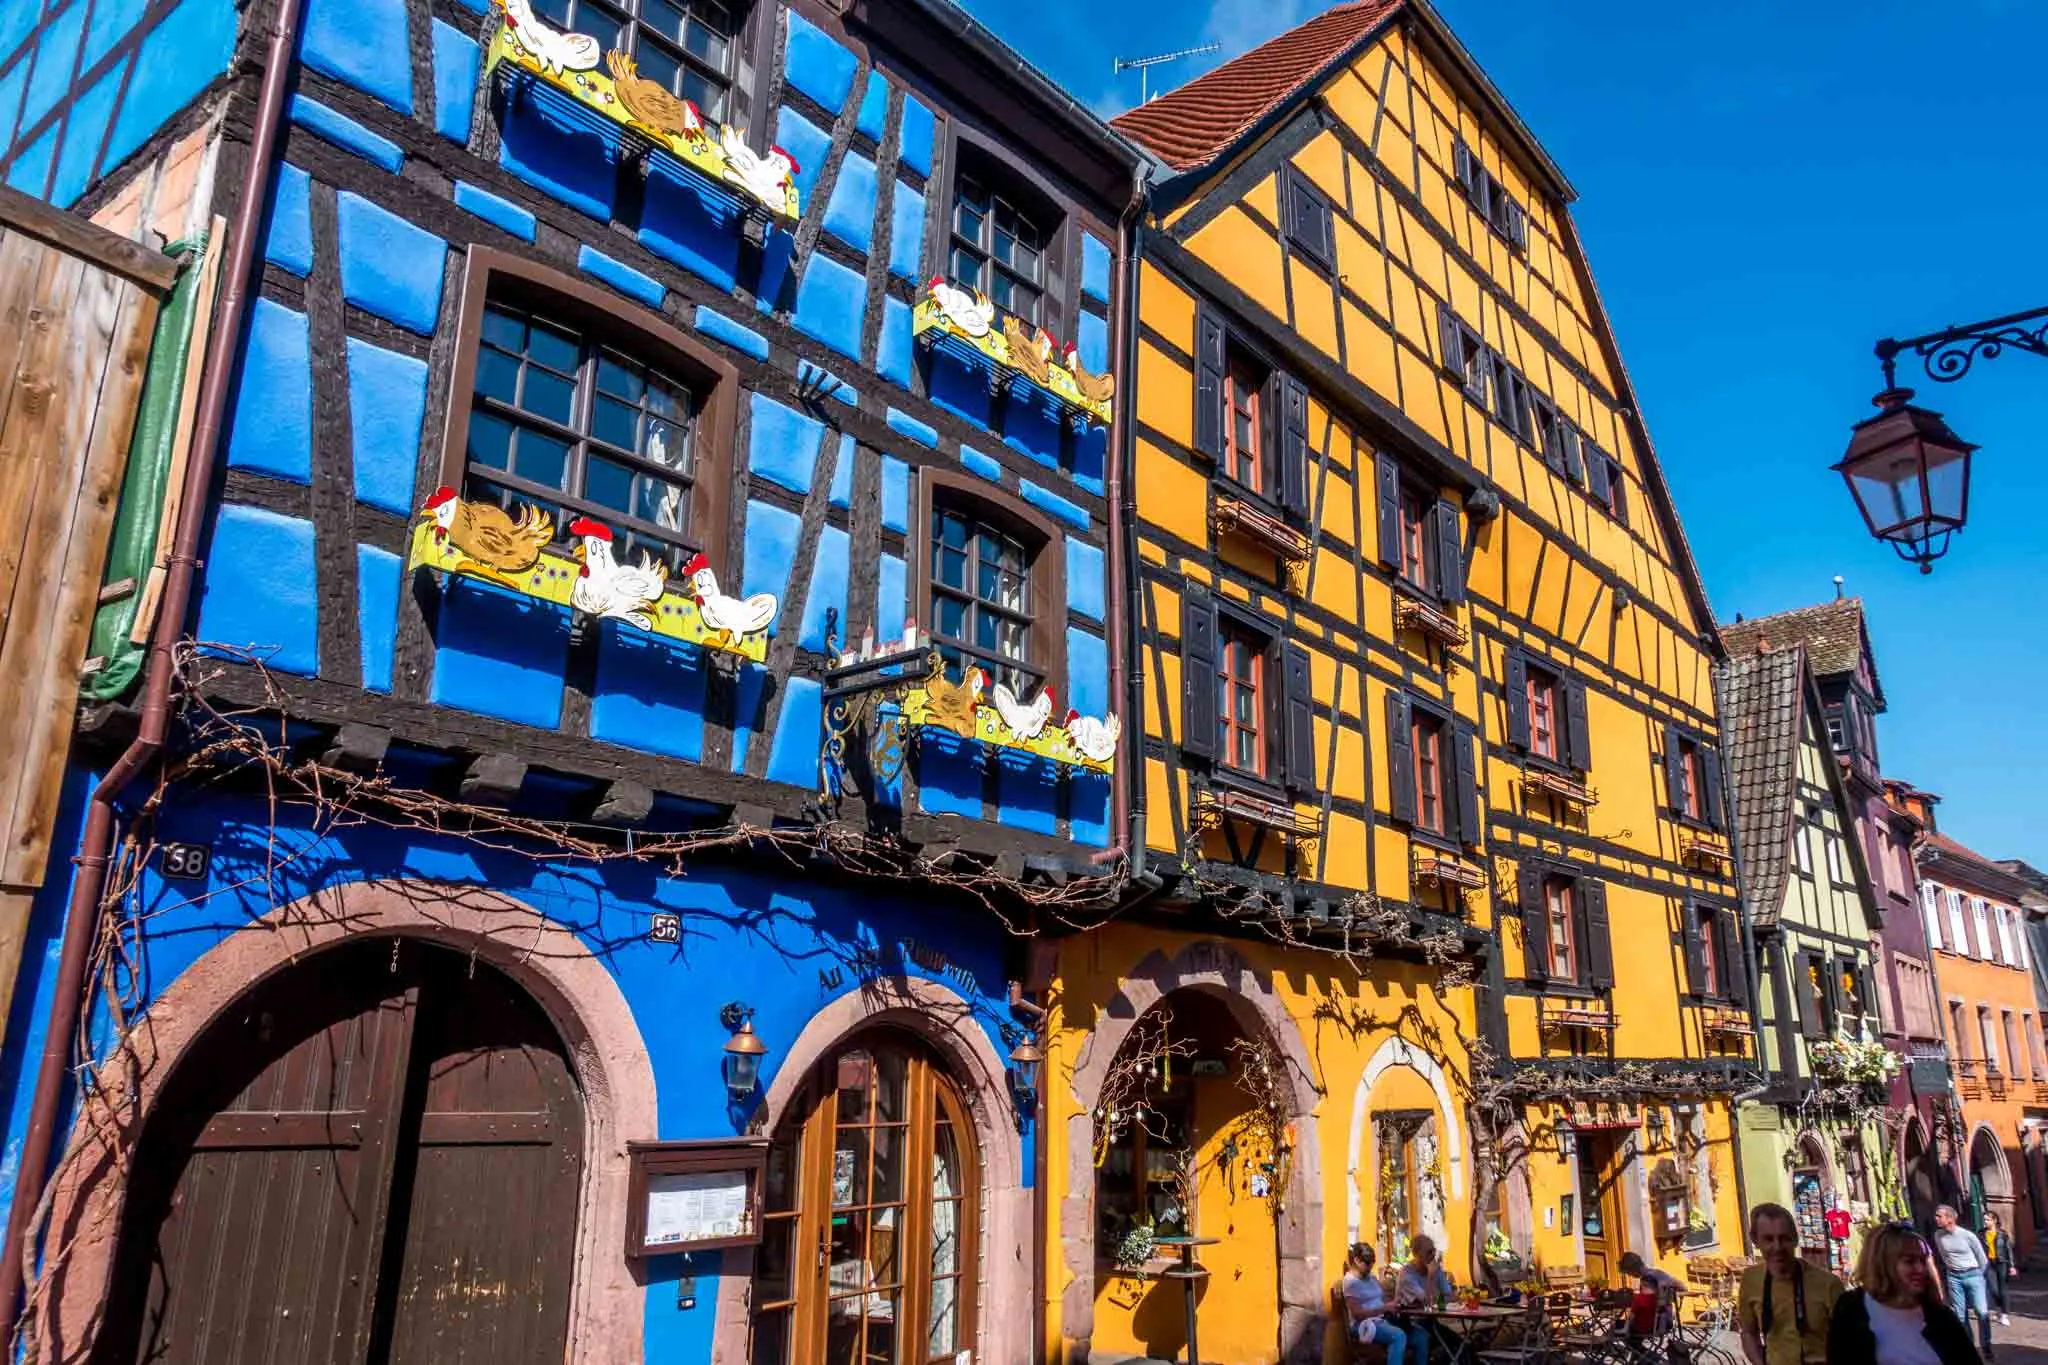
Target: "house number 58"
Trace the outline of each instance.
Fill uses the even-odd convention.
[[[161,850],[161,870],[166,877],[189,880],[203,879],[207,874],[210,863],[210,847],[201,844],[165,843]]]

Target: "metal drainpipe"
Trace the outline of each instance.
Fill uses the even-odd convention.
[[[13,1326],[20,1309],[23,1252],[29,1225],[42,1196],[67,1077],[113,841],[115,799],[162,748],[170,719],[174,643],[183,631],[195,581],[235,354],[238,348],[276,152],[301,11],[301,0],[279,0],[252,132],[247,170],[230,235],[221,302],[204,361],[192,452],[159,612],[153,627],[145,671],[137,735],[96,786],[87,812],[64,931],[49,1024],[16,1175],[4,1247],[0,1252],[0,1319]]]
[[[1125,716],[1119,747],[1125,773],[1111,785],[1111,845],[1091,856],[1090,862],[1106,863],[1133,853],[1139,846],[1132,836],[1130,809],[1141,804],[1143,754],[1142,713],[1130,710],[1128,676],[1137,652],[1132,646],[1136,625],[1127,588],[1136,578],[1129,570],[1125,504],[1130,494],[1125,454],[1135,428],[1130,409],[1133,396],[1136,347],[1135,290],[1136,243],[1146,192],[1147,173],[1141,168],[1133,171],[1131,198],[1118,220],[1118,250],[1112,284],[1112,352],[1119,387],[1111,417],[1106,494],[1108,513],[1106,597],[1122,618],[1109,633],[1111,704],[1121,706]]]

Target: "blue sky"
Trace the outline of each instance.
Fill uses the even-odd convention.
[[[2048,47],[2048,8],[2019,0],[1960,0],[1646,5],[1632,0],[1440,0],[1440,9],[1578,188],[1575,216],[1717,614],[1754,616],[1823,600],[1838,573],[1866,602],[1889,708],[1879,734],[1886,772],[1941,794],[1941,829],[1986,854],[2048,864],[2048,835],[2038,819],[2048,778],[2048,462],[2040,458],[2048,360],[2010,353],[1955,384],[1918,383],[1922,400],[1983,448],[1973,465],[1970,525],[1927,578],[1868,537],[1832,465],[1879,383],[1871,342],[2048,303],[2039,227],[2048,211],[2048,146],[2039,135],[2038,59]],[[1085,101],[1110,114],[1137,100],[1137,76],[1112,77],[1111,60],[1219,40],[1223,53],[1161,68],[1171,86],[1320,10],[1313,0],[1144,0],[1115,7],[1096,0],[972,1],[967,8]]]

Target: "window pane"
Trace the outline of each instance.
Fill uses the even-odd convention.
[[[1011,264],[1018,273],[1035,282],[1041,278],[1042,257],[1036,249],[1019,240]]]
[[[1014,236],[1005,227],[1000,216],[997,220],[993,236],[992,256],[997,261],[1006,265],[1014,262],[1016,254],[1016,242]]]
[[[570,5],[569,0],[535,0],[534,8],[538,13],[558,26],[566,27],[569,21]]]
[[[478,350],[474,391],[507,403],[516,403],[520,365],[516,358],[487,347],[482,347]]]
[[[999,618],[992,612],[983,610],[975,612],[975,625],[973,643],[979,648],[993,652],[997,647]]]
[[[704,121],[712,126],[726,118],[727,91],[725,86],[712,80],[694,67],[684,67],[682,77],[682,95],[697,105]]]
[[[964,590],[966,583],[966,561],[963,552],[943,546],[935,548],[934,563],[934,577],[939,583]]]
[[[1004,657],[1021,661],[1027,659],[1027,630],[1021,623],[1006,620],[1002,622],[999,628],[999,648]]]
[[[553,487],[565,487],[565,478],[570,447],[567,443],[523,428],[518,434],[512,468],[515,473],[534,482]]]
[[[530,364],[524,373],[520,405],[528,411],[565,426],[572,421],[575,387],[574,382]]]
[[[687,95],[682,84],[683,62],[658,43],[646,41],[639,44],[639,50],[634,54],[638,75],[669,90]]]
[[[982,263],[980,258],[968,249],[956,244],[953,249],[950,276],[957,283],[969,289],[980,289],[983,283]]]
[[[639,412],[638,408],[608,397],[602,397],[597,400],[593,415],[591,434],[600,440],[627,451],[637,451]]]
[[[624,20],[585,0],[578,4],[573,26],[574,31],[590,35],[598,40],[601,47],[608,50],[622,47],[620,36]]]
[[[644,448],[641,452],[646,458],[680,472],[687,472],[690,468],[690,451],[686,431],[657,418],[649,417],[646,428]]]
[[[487,308],[481,328],[481,337],[484,342],[514,353],[522,352],[525,348],[526,328],[524,321],[515,315],[493,308]]]
[[[832,1206],[836,1208],[860,1205],[866,1201],[868,1173],[868,1129],[841,1126],[836,1135],[832,1169],[833,1177]],[[845,1103],[842,1097],[841,1113],[842,1125],[845,1121]],[[835,1244],[840,1234],[835,1230]]]
[[[962,638],[965,627],[966,605],[956,598],[940,597],[935,602],[936,630],[942,635],[956,639]]]
[[[1028,319],[1029,315],[1016,302],[1017,292],[1010,278],[999,271],[995,271],[988,292],[993,303],[1005,311]]]
[[[665,37],[680,42],[683,37],[689,14],[687,7],[670,0],[641,0],[639,11],[640,21]]]
[[[686,48],[695,56],[723,72],[727,70],[727,60],[729,48],[729,26],[715,28],[703,21],[693,21],[689,26],[686,38]]]
[[[466,460],[471,463],[480,464],[502,469],[509,467],[512,427],[507,421],[485,413],[472,411],[469,421]]]
[[[641,519],[668,530],[682,531],[688,528],[689,498],[687,488],[681,484],[642,473],[637,480],[637,494],[633,513]]]
[[[527,353],[533,359],[563,373],[573,373],[578,367],[580,359],[580,346],[574,335],[536,320],[529,329]]]
[[[585,498],[600,505],[630,514],[633,510],[633,471],[614,462],[592,457],[587,462],[582,493]]]
[[[873,1130],[873,1186],[870,1202],[881,1203],[896,1202],[902,1200],[903,1153],[907,1129],[899,1126],[881,1126]],[[878,1281],[889,1282],[895,1278],[893,1273],[882,1274],[878,1266]]]

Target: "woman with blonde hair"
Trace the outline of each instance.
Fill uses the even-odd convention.
[[[1857,1287],[1844,1294],[1834,1308],[1828,1334],[1828,1365],[1983,1365],[1964,1324],[1936,1292],[1929,1245],[1908,1222],[1891,1222],[1873,1230],[1866,1238],[1856,1268]]]

